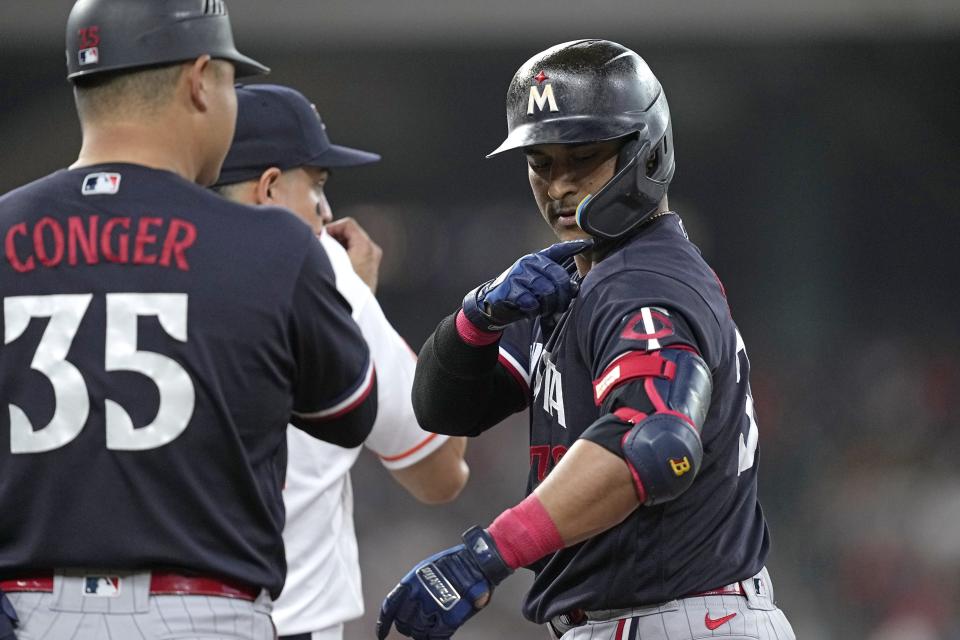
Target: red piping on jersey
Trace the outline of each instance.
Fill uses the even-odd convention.
[[[457,314],[455,320],[456,328],[459,336],[466,344],[476,347],[486,346],[494,343],[498,341],[502,335],[502,331],[491,332],[482,330],[467,319],[462,309]]]
[[[605,398],[619,385],[629,380],[639,378],[658,377],[670,380],[676,375],[676,364],[655,352],[629,351],[615,359],[593,383],[595,402],[596,406],[601,406]]]
[[[498,355],[498,361],[516,381],[520,386],[525,396],[529,393],[529,387],[524,377],[502,353]]]
[[[305,414],[294,413],[300,419],[315,423],[322,422],[338,418],[352,411],[362,404],[367,398],[375,386],[376,372],[374,365],[371,364],[369,368],[370,374],[366,386],[358,396],[343,407],[329,413],[324,412],[329,410]]]
[[[422,441],[413,447],[395,456],[378,456],[383,460],[389,462],[400,460],[413,454],[420,450],[435,438],[439,434],[431,433]]]
[[[336,418],[351,412],[363,403],[368,397],[375,386],[376,374],[375,368],[371,374],[370,380],[366,388],[358,398],[352,403],[335,413],[324,417],[320,420],[328,420]]]

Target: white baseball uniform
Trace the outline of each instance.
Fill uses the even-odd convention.
[[[289,456],[284,494],[286,522],[283,534],[288,568],[285,586],[274,606],[273,617],[280,636],[324,631],[314,637],[342,637],[342,623],[364,614],[357,544],[353,521],[352,487],[349,473],[362,448],[346,449],[325,443],[290,426],[287,433]],[[416,360],[415,354],[389,323],[372,292],[354,271],[344,248],[327,233],[322,233],[321,242],[329,256],[336,278],[337,289],[351,305],[353,316],[370,347],[378,377],[378,417],[364,445],[376,454],[387,469],[400,469],[418,462],[441,446],[448,437],[423,431],[415,419],[411,402],[411,390]]]

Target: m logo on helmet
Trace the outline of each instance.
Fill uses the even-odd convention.
[[[547,84],[544,88],[542,95],[538,86],[531,86],[530,91],[527,114],[530,115],[534,114],[534,105],[539,111],[543,111],[545,106],[549,105],[549,111],[554,112],[559,111],[551,84]]]

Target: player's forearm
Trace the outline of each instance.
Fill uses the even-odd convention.
[[[452,501],[458,496],[469,478],[469,468],[463,458],[466,438],[457,437],[450,439],[430,455],[417,463],[405,468],[390,470],[394,479],[419,501],[428,504],[440,504]]]
[[[578,441],[537,490],[518,505],[504,512],[487,528],[504,562],[511,569],[527,566],[548,555],[611,528],[627,517],[639,504],[628,467],[624,461],[597,444],[587,441]]]
[[[566,546],[572,545],[613,527],[621,522],[640,505],[629,469],[623,459],[590,441],[578,440],[535,492],[554,523]]]
[[[524,408],[526,403],[523,392],[509,374],[498,365],[498,345],[473,346],[464,342],[458,334],[454,315],[444,319],[422,348],[417,364],[412,397],[416,417],[423,428],[433,432],[459,436],[476,435],[498,423],[511,414]]]

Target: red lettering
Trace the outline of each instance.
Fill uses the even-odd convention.
[[[99,26],[93,26],[79,29],[80,44],[81,48],[85,48],[98,46],[100,42],[99,31]]]
[[[551,448],[549,445],[532,445],[530,448],[530,463],[531,467],[536,467],[537,471],[537,479],[538,483],[544,480],[552,468],[556,466],[569,450],[565,445],[556,445]],[[553,464],[549,464],[552,456]]]
[[[101,252],[103,256],[107,261],[117,263],[128,263],[129,237],[126,233],[120,234],[118,238],[118,251],[114,253],[111,243],[111,236],[115,227],[119,225],[124,229],[129,230],[131,225],[131,219],[128,217],[115,217],[107,221],[103,226],[101,234]]]
[[[78,245],[87,264],[95,264],[99,261],[97,239],[98,215],[92,215],[87,219],[88,228],[84,228],[84,219],[80,216],[68,216],[68,263],[72,266],[77,265],[77,251]]]
[[[562,459],[567,452],[567,447],[563,445],[555,445],[552,450],[552,455],[554,462],[555,467]]]
[[[35,267],[35,261],[32,255],[27,257],[26,261],[21,261],[16,253],[15,236],[18,235],[27,236],[27,229],[25,221],[10,227],[6,233],[5,242],[6,256],[8,261],[15,270],[21,273],[33,270]]]
[[[145,246],[155,244],[158,236],[149,234],[149,226],[161,226],[164,219],[156,217],[144,217],[139,220],[135,242],[133,260],[133,264],[154,264],[157,260],[157,255],[149,255],[145,253]]]
[[[4,237],[6,259],[15,271],[22,273],[34,270],[38,263],[45,267],[56,267],[64,262],[70,266],[98,264],[102,260],[110,263],[173,266],[183,271],[189,271],[188,250],[197,242],[198,232],[194,223],[178,218],[171,219],[165,233],[162,229],[166,221],[160,217],[142,217],[137,222],[134,234],[132,217],[117,217],[105,218],[101,226],[101,215],[73,215],[66,218],[65,224],[51,216],[43,217],[32,226],[27,222],[20,222],[8,228]]]
[[[50,217],[43,217],[36,225],[33,232],[34,246],[35,253],[42,265],[46,267],[52,267],[57,265],[62,260],[64,253],[64,236],[63,231],[58,221]],[[53,241],[53,256],[48,254],[46,245],[44,239],[44,229],[50,228]]]
[[[536,466],[537,470],[537,476],[538,482],[542,482],[546,477],[548,468],[550,447],[547,445],[532,445],[530,448],[530,461],[531,467]]]
[[[170,266],[171,256],[175,256],[177,268],[184,271],[189,271],[189,265],[185,253],[188,248],[193,245],[197,237],[196,227],[192,223],[177,218],[173,218],[167,233],[159,263],[162,267]],[[184,234],[182,238],[178,239],[181,229]]]

